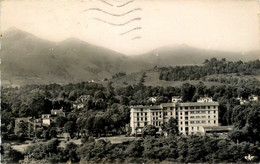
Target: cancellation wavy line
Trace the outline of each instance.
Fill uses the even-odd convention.
[[[129,33],[133,31],[140,30],[143,28],[141,27],[136,27],[132,29],[122,33],[119,35],[124,35]]]
[[[122,7],[129,4],[130,3],[134,2],[134,0],[130,0],[132,1],[129,1],[121,5],[116,6],[118,7]]]
[[[130,40],[142,39],[140,38],[142,37],[138,36],[133,38]]]
[[[113,23],[97,18],[92,18],[92,19],[108,24],[114,26],[123,26],[130,23],[134,21],[138,21],[142,19],[139,17],[132,19],[126,22],[117,24],[118,23]]]
[[[99,8],[91,8],[83,11],[84,12],[91,11],[95,10],[93,11],[99,11],[112,16],[118,16],[119,17],[124,16],[131,13],[135,11],[139,11],[143,10],[140,8],[136,8],[121,14],[116,14],[105,11]]]
[[[121,5],[115,6],[118,7],[122,7],[127,5],[135,1],[136,0],[131,0]],[[114,6],[114,5],[104,0],[99,0],[102,2],[110,6]]]
[[[102,2],[110,6],[115,6],[113,4],[109,3],[104,0],[99,0]]]

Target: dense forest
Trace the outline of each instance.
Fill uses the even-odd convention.
[[[39,118],[41,114],[50,113],[50,109],[59,109],[62,107],[67,113],[66,117],[58,116],[56,123],[49,127],[41,129],[36,132],[36,137],[40,139],[50,140],[45,143],[36,144],[28,148],[26,154],[30,157],[36,160],[40,160],[53,163],[70,161],[75,162],[83,161],[106,162],[157,162],[161,161],[184,162],[245,162],[245,155],[250,154],[255,156],[254,161],[259,161],[260,122],[260,102],[254,102],[241,104],[237,97],[241,97],[246,100],[252,94],[260,96],[260,86],[253,84],[248,80],[237,85],[230,85],[206,86],[203,82],[199,82],[196,86],[185,82],[181,87],[153,87],[144,85],[145,79],[145,74],[138,84],[125,87],[114,88],[111,81],[104,85],[91,82],[84,82],[73,84],[61,85],[57,84],[39,85],[30,85],[13,88],[1,88],[2,93],[1,108],[2,121],[1,130],[3,142],[10,140],[24,140],[27,134],[14,135],[15,118],[22,117],[30,117]],[[219,102],[219,121],[221,125],[233,125],[234,129],[229,133],[227,139],[220,136],[200,136],[196,135],[186,136],[180,135],[176,130],[168,128],[175,126],[164,125],[164,129],[172,132],[170,136],[166,138],[162,136],[158,137],[151,135],[152,128],[141,138],[121,144],[112,144],[103,140],[95,141],[94,137],[110,135],[129,134],[126,130],[130,119],[130,105],[151,105],[154,103],[148,98],[153,97],[157,97],[157,104],[171,101],[171,96],[182,96],[183,101],[196,101],[199,97],[208,96]],[[196,73],[203,73],[204,67],[211,67],[216,63],[213,70],[208,68],[209,72],[202,75],[209,75],[215,72],[222,73],[225,69],[227,73],[239,71],[239,73],[254,74],[254,70],[259,67],[259,61],[245,63],[237,62],[231,63],[224,60],[219,61],[213,59],[206,61],[203,67],[194,66],[198,69]],[[56,138],[56,128],[68,133],[75,138],[85,137],[81,138],[82,145],[76,145],[72,143],[68,143],[65,148],[56,146],[60,143]],[[20,159],[24,159],[24,155],[14,150],[9,145],[2,145],[1,152],[3,158],[10,162],[16,162]],[[83,95],[88,95],[83,109],[74,109],[73,104]],[[188,66],[182,68],[181,72],[190,68],[194,71],[193,66]],[[23,129],[25,134],[27,129]],[[178,68],[172,68],[173,71]],[[224,65],[220,67],[220,63]]]
[[[206,59],[202,66],[186,66],[166,67],[158,68],[160,73],[159,78],[161,80],[171,81],[175,81],[182,80],[180,81],[189,80],[199,80],[209,75],[224,74],[233,74],[238,76],[251,75],[259,75],[260,73],[260,61],[258,60],[247,62],[238,61],[236,62],[230,61],[226,61],[225,57],[224,59],[218,60],[215,58],[209,59],[211,60]]]

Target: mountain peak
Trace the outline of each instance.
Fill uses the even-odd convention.
[[[16,40],[19,39],[29,36],[33,36],[33,35],[27,32],[21,30],[15,27],[11,27],[9,28],[5,31],[3,33],[3,38],[12,38]]]

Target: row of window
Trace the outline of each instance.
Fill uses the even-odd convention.
[[[202,116],[190,116],[191,119],[198,118],[206,118],[206,116],[204,115]],[[208,118],[210,118],[210,115],[208,115]],[[214,115],[214,118],[216,118],[216,115]]]
[[[137,126],[138,127],[140,127],[140,123],[138,121]],[[144,126],[147,126],[147,122],[144,122]]]
[[[139,118],[137,118],[137,121],[141,121],[139,120],[143,121],[143,118]],[[144,117],[145,121],[147,121],[147,118],[145,118]]]
[[[187,107],[170,107],[170,110],[173,110],[175,108],[175,110],[179,110],[178,109],[180,110],[185,109],[211,109],[211,107],[214,107],[212,108],[216,109],[216,106],[185,106]],[[163,110],[167,110],[168,108],[167,107],[163,107]],[[161,110],[159,109],[150,109],[153,110]],[[141,107],[140,111],[142,112],[143,110]]]
[[[140,114],[140,116],[144,116],[142,115],[144,114],[146,117],[147,115],[146,111],[145,113],[138,113],[137,114],[138,117],[139,115]]]
[[[216,106],[185,106],[187,107],[170,107],[170,110],[173,110],[175,108],[175,110],[179,110],[178,109],[180,110],[185,109],[211,109],[211,107],[214,107],[212,108],[216,109]],[[167,107],[164,107],[163,110],[167,110]]]
[[[200,130],[200,127],[191,127],[191,129],[192,131],[196,129],[198,130],[196,131]],[[190,130],[189,129],[188,127],[185,127],[185,130],[186,132]],[[183,128],[181,126],[180,131],[183,131]]]
[[[190,114],[200,113],[204,114],[202,113],[206,113],[206,111],[190,111]],[[147,115],[146,111],[145,113],[137,113],[137,117],[142,116],[147,116]],[[161,115],[162,113],[162,112],[152,112],[152,116],[157,115]],[[165,116],[169,114],[169,115],[173,115],[173,112],[168,112],[170,113],[164,112],[163,113],[165,115]],[[181,111],[179,114],[182,115],[183,115],[183,111],[182,113]],[[188,112],[185,112],[184,114],[187,115],[188,115]],[[213,113],[216,114],[216,110],[214,110]],[[177,116],[178,114],[178,113],[177,111],[176,114]],[[211,113],[209,110],[208,113]]]
[[[190,124],[206,124],[206,121],[204,120],[200,121],[190,121]],[[185,121],[185,125],[188,126],[188,121]],[[183,125],[183,123],[181,120],[180,125]],[[211,123],[209,119],[208,121],[209,125]],[[216,124],[216,120],[214,120],[213,123]]]

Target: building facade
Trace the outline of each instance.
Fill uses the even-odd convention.
[[[203,102],[187,102],[167,103],[163,103],[157,106],[132,106],[130,113],[130,121],[131,133],[132,135],[137,134],[142,134],[142,128],[148,125],[154,125],[157,129],[159,134],[162,131],[161,127],[163,123],[168,122],[170,118],[174,118],[178,120],[178,124],[179,132],[187,135],[197,133],[203,133],[205,127],[211,127],[218,126],[218,109],[219,103],[212,101]]]

